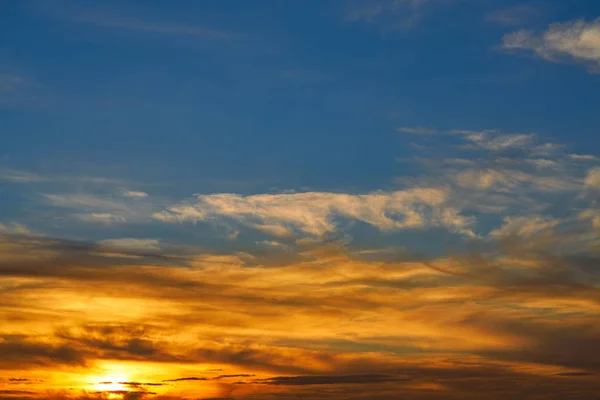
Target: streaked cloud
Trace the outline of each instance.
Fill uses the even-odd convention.
[[[540,7],[530,3],[526,3],[496,10],[487,14],[486,16],[486,20],[492,22],[505,26],[519,26],[528,23],[537,18],[543,13]]]
[[[367,24],[376,26],[386,32],[413,28],[418,24],[428,15],[432,8],[436,8],[442,5],[452,4],[456,0],[380,0],[366,1],[349,1],[345,16],[345,20],[353,22],[362,22]]]
[[[590,21],[576,20],[550,25],[546,31],[540,34],[530,30],[521,30],[504,36],[503,43],[503,48],[507,50],[515,50],[530,51],[542,58],[552,62],[571,61],[581,63],[588,66],[590,71],[598,72],[600,67],[600,19]]]
[[[19,101],[24,91],[31,86],[31,80],[28,78],[18,73],[12,72],[4,72],[0,71],[0,106],[7,105],[11,105]]]
[[[122,194],[126,197],[141,198],[147,197],[148,195],[147,193],[139,191],[126,191]]]
[[[75,214],[74,217],[82,221],[92,223],[99,223],[108,225],[118,223],[125,223],[127,220],[122,216],[109,213],[91,213],[87,214]]]
[[[499,238],[503,237],[514,236],[525,237],[534,235],[546,230],[556,227],[561,221],[548,216],[527,216],[523,217],[508,217],[504,218],[504,225],[494,231],[490,232],[489,236]]]
[[[25,171],[10,169],[0,169],[0,180],[2,180],[17,183],[36,183],[45,182],[48,180],[43,176]]]
[[[48,204],[53,207],[65,209],[70,211],[70,216],[76,219],[87,222],[95,222],[107,224],[144,221],[149,219],[156,206],[145,196],[136,195],[131,197],[130,192],[126,192],[119,196],[110,194],[85,193],[67,193],[61,194],[44,194],[43,196]]]
[[[120,238],[118,239],[106,239],[99,242],[98,243],[99,246],[104,247],[108,249],[114,249],[118,250],[143,252],[154,251],[160,251],[160,242],[155,239],[147,239],[125,238]]]
[[[415,135],[431,135],[436,133],[438,132],[434,129],[423,127],[401,127],[397,128],[398,133],[399,132]]]
[[[139,15],[133,15],[123,10],[112,10],[97,8],[83,9],[68,9],[52,10],[48,8],[44,10],[52,15],[72,22],[86,24],[102,28],[126,30],[135,32],[168,36],[193,37],[201,39],[218,40],[230,40],[242,37],[238,33],[228,30],[189,24],[178,22],[155,19],[143,18]]]

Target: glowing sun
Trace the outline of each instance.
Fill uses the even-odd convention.
[[[128,375],[123,374],[112,374],[103,376],[94,378],[95,384],[94,388],[99,391],[128,391],[131,389],[123,383],[128,382]]]

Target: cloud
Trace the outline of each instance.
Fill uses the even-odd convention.
[[[521,30],[504,36],[503,43],[503,48],[507,50],[522,50],[529,51],[546,60],[555,62],[570,61],[581,63],[588,66],[590,71],[599,71],[600,65],[600,18],[592,21],[578,20],[552,24],[542,35],[528,30]]]
[[[137,222],[149,219],[155,206],[150,200],[143,196],[114,196],[110,194],[80,193],[64,193],[59,194],[43,194],[44,197],[49,204],[55,207],[64,208],[72,211],[72,216],[82,221],[93,223],[110,224],[130,222]]]
[[[591,155],[570,154],[569,156],[574,159],[577,160],[596,161],[599,159],[595,156]]]
[[[475,399],[484,390],[490,399],[503,399],[510,382],[519,381],[514,393],[523,394],[534,388],[547,395],[571,393],[562,379],[575,379],[580,393],[594,393],[594,376],[600,369],[593,350],[599,347],[598,316],[600,309],[598,256],[588,231],[581,225],[571,231],[556,231],[551,235],[532,228],[516,241],[470,249],[468,254],[448,253],[438,257],[410,257],[401,252],[359,259],[341,245],[317,244],[303,248],[299,257],[279,260],[277,267],[251,266],[232,256],[202,253],[181,257],[167,253],[137,258],[102,257],[94,243],[77,243],[45,238],[4,237],[0,243],[0,339],[0,367],[10,376],[33,378],[36,372],[60,386],[78,388],[74,383],[92,375],[98,363],[108,362],[125,366],[134,375],[123,381],[165,395],[172,386],[141,385],[146,382],[177,383],[177,392],[196,399],[195,387],[212,396],[257,397],[273,394],[303,396],[302,387],[324,385],[339,397],[341,392],[361,400],[387,394],[430,399],[422,392],[434,382],[452,399]],[[228,375],[205,369],[208,365],[227,369]],[[581,239],[587,246],[572,248]],[[192,375],[194,371],[204,371],[202,376]],[[276,386],[281,392],[269,391]]]
[[[160,244],[158,240],[154,239],[146,239],[124,238],[118,239],[108,239],[98,242],[98,245],[103,248],[110,249],[120,250],[132,252],[145,252],[160,251]]]
[[[336,375],[314,376],[282,376],[259,380],[255,380],[254,383],[258,383],[272,385],[328,385],[351,384],[379,384],[385,382],[401,381],[403,379],[396,376],[383,374],[355,374],[353,375]]]
[[[109,213],[92,213],[88,214],[75,214],[76,218],[82,221],[92,223],[99,223],[107,225],[122,223],[126,222],[125,218],[121,216]]]
[[[490,236],[498,238],[510,236],[515,236],[524,237],[537,234],[545,230],[553,228],[560,224],[561,221],[549,216],[527,216],[525,217],[505,217],[503,226],[489,233]]]
[[[246,196],[231,194],[198,195],[195,203],[189,203],[171,207],[166,211],[154,214],[154,218],[166,222],[203,221],[226,217],[250,226],[283,236],[298,233],[319,236],[334,232],[336,228],[335,217],[359,220],[385,231],[391,231],[401,229],[422,229],[434,226],[443,226],[463,234],[470,234],[470,220],[444,204],[448,194],[442,189],[415,188],[404,191],[390,192],[377,192],[360,195],[341,194],[322,192],[314,192],[283,194],[265,194]]]
[[[465,140],[471,148],[498,152],[502,151],[513,150],[531,149],[535,134],[505,134],[494,130],[484,131],[471,131],[457,130],[451,132],[464,135]]]
[[[173,382],[192,381],[206,381],[207,379],[208,378],[200,377],[184,377],[182,378],[177,378],[173,379],[163,380],[163,382]]]
[[[600,189],[600,167],[597,167],[590,169],[585,179],[585,184],[594,188],[596,188]]]
[[[419,150],[413,158],[402,159],[406,163],[413,163],[420,168],[415,176],[398,178],[398,182],[407,187],[419,186],[446,187],[448,195],[447,204],[461,213],[475,218],[473,225],[478,233],[490,229],[488,218],[487,226],[482,225],[483,216],[497,215],[502,218],[529,215],[552,214],[551,209],[555,212],[558,205],[570,204],[569,208],[588,208],[592,200],[586,192],[586,177],[593,176],[593,167],[598,161],[593,155],[575,156],[562,144],[544,140],[543,136],[533,133],[507,133],[497,130],[441,130],[436,137],[438,143],[435,149]],[[500,227],[493,226],[491,231]],[[572,212],[570,218],[576,217]],[[421,140],[417,137],[411,140]]]
[[[138,191],[126,191],[122,194],[126,197],[139,198],[144,198],[148,196],[148,194],[144,192]]]
[[[31,84],[31,80],[21,74],[8,72],[0,72],[0,106],[5,105],[11,105],[18,101],[19,97]]]
[[[519,4],[519,5],[497,10],[490,13],[486,16],[486,20],[492,22],[505,26],[513,26],[522,25],[540,16],[541,10],[531,4]]]
[[[77,23],[81,23],[103,28],[119,29],[151,34],[169,36],[190,37],[213,40],[230,40],[240,38],[240,35],[232,31],[174,22],[144,19],[137,16],[128,16],[124,11],[112,12],[98,9],[78,10],[68,10],[64,9],[58,10],[49,10],[52,15]]]
[[[590,221],[592,225],[593,229],[600,230],[600,210],[591,208],[592,209],[587,209],[579,213],[578,218],[579,220],[586,221]]]
[[[39,366],[59,364],[64,365],[84,365],[84,355],[76,350],[64,345],[57,345],[34,341],[29,338],[22,335],[10,335],[0,333],[0,369],[11,369],[17,366],[20,368],[29,368]]]
[[[164,240],[123,237],[85,243],[19,234],[12,228],[0,238],[0,374],[31,379],[28,383],[1,381],[11,389],[26,386],[34,399],[105,399],[108,393],[91,393],[89,380],[123,382],[133,399],[180,400],[184,398],[329,399],[393,399],[400,398],[478,400],[483,392],[491,400],[534,397],[547,400],[589,397],[598,391],[600,332],[599,213],[595,195],[596,158],[575,156],[564,147],[531,133],[505,133],[498,130],[436,131],[436,145],[411,160],[415,176],[406,176],[392,190],[345,194],[328,191],[245,194],[202,194],[161,207],[153,196],[127,196],[123,184],[88,192],[53,192],[42,197],[49,205],[75,218],[86,215],[126,223],[151,219],[171,223],[187,221],[226,227],[227,233],[243,226],[240,242],[226,242],[226,246],[175,246]],[[434,229],[462,234],[458,246],[431,252],[445,240],[425,236],[422,253],[411,243],[350,242],[346,236],[354,221],[387,232]],[[247,237],[248,228],[283,238]],[[103,378],[120,369],[131,375],[123,378]],[[410,140],[431,142],[432,137],[415,135]],[[50,388],[65,388],[66,392],[49,392]]]
[[[401,128],[397,128],[397,131],[413,135],[432,135],[437,133],[438,132],[434,129],[423,127],[399,127]]]
[[[379,26],[382,30],[386,32],[413,28],[417,25],[428,15],[432,8],[442,5],[455,3],[455,0],[363,0],[351,2],[346,12],[345,19],[352,22],[362,22],[371,25]]]
[[[397,179],[402,190],[378,191],[360,194],[325,192],[264,193],[245,196],[233,193],[199,194],[194,199],[173,204],[153,214],[151,218],[165,223],[202,222],[234,229],[236,223],[281,238],[296,236],[323,238],[329,235],[347,234],[353,221],[369,225],[383,232],[393,232],[442,228],[450,233],[472,238],[486,237],[475,232],[502,232],[498,226],[481,225],[481,216],[485,214],[515,219],[528,214],[535,216],[543,214],[560,202],[570,201],[573,207],[588,207],[590,199],[584,190],[595,186],[595,157],[591,155],[575,155],[559,143],[544,140],[540,135],[533,133],[507,133],[497,130],[461,130],[439,131],[428,128],[427,132],[435,132],[439,143],[433,155],[430,149],[425,157],[417,156],[402,161],[416,165],[418,174]],[[431,140],[422,135],[424,128],[402,128],[405,132],[418,133],[414,140]],[[256,241],[263,245],[269,241]]]
[[[10,234],[27,235],[31,234],[31,231],[24,225],[16,223],[10,224],[8,225],[0,223],[0,234]]]
[[[0,169],[0,180],[3,180],[15,183],[33,183],[46,182],[47,180],[46,178],[40,175],[23,171],[11,169]]]

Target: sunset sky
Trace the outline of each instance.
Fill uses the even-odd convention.
[[[110,1],[0,0],[0,400],[294,400],[591,400],[600,393],[600,0],[185,0]]]

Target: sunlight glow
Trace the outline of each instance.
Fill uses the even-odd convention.
[[[107,375],[93,378],[94,385],[94,389],[100,391],[128,391],[131,389],[122,383],[129,381],[128,376],[124,374],[111,374]]]

